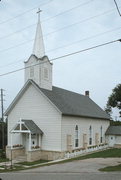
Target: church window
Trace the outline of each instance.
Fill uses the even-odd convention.
[[[75,131],[75,147],[78,147],[79,145],[78,132],[78,126],[76,124]]]
[[[103,139],[102,134],[102,125],[100,128],[100,143],[102,143],[102,137]]]
[[[90,126],[89,129],[89,145],[92,145],[92,126]]]
[[[31,78],[34,77],[34,67],[30,67],[30,76]]]
[[[44,78],[47,79],[49,78],[48,69],[46,68],[44,68]]]

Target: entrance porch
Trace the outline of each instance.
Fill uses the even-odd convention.
[[[41,159],[41,155],[42,141],[42,137],[43,133],[39,127],[31,120],[24,120],[20,119],[17,123],[15,127],[11,130],[11,142],[10,146],[7,146],[6,150],[7,158],[12,159],[17,159],[17,157],[22,156],[26,156],[27,161],[34,161],[40,159]],[[17,134],[18,139],[17,143],[15,143],[14,138]]]

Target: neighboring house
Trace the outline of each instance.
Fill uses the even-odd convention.
[[[111,126],[107,129],[106,134],[107,142],[108,142],[110,147],[115,147],[113,146],[117,147],[120,147],[121,149],[121,126]]]
[[[85,95],[81,95],[77,93],[56,87],[52,86],[52,64],[47,57],[44,52],[44,45],[42,37],[42,33],[41,29],[40,18],[38,18],[38,22],[35,39],[33,53],[30,57],[25,63],[25,85],[18,94],[6,111],[5,114],[8,118],[8,144],[6,149],[7,157],[11,158],[15,158],[20,155],[26,154],[27,158],[27,161],[31,161],[39,159],[50,159],[48,160],[63,158],[65,155],[65,153],[75,151],[78,149],[86,149],[89,147],[102,145],[106,143],[105,134],[106,131],[109,126],[109,122],[110,118],[97,104],[90,99],[89,95],[89,91],[85,91]]]

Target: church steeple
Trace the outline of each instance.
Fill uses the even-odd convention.
[[[38,21],[36,31],[35,40],[34,41],[33,54],[39,58],[42,58],[45,54],[44,44],[43,39],[42,30],[40,20],[40,14],[41,10],[39,8],[37,14],[38,12]]]
[[[28,60],[28,61],[25,62],[25,82],[29,80],[27,79],[31,79],[42,88],[50,90],[52,90],[52,63],[50,62],[48,58],[45,54],[44,45],[43,39],[41,26],[40,19],[40,14],[41,10],[39,9],[37,13],[38,13],[38,20],[35,39],[34,43],[33,52],[33,53]]]

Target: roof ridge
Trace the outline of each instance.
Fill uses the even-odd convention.
[[[55,88],[56,88],[69,92],[76,94],[81,95],[85,97],[87,97],[85,95],[78,93],[77,92],[66,89],[55,86],[51,86]]]

